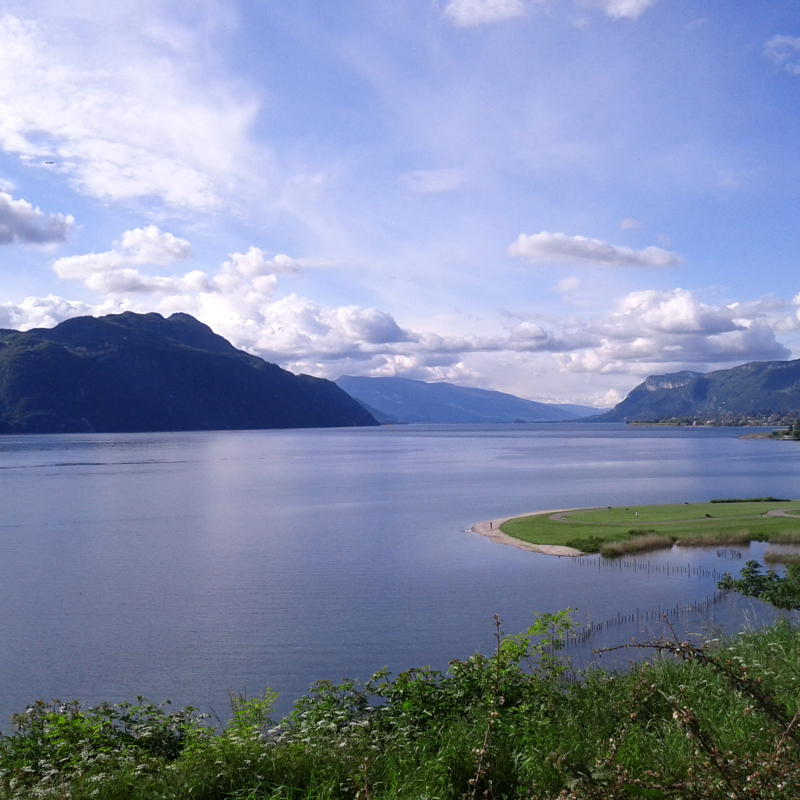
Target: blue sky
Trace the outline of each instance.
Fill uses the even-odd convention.
[[[340,3],[200,0],[194,3],[25,0],[0,4],[0,328],[48,327],[71,316],[126,311],[191,312],[239,346],[293,370],[334,378],[342,374],[396,375],[511,391],[533,400],[611,404],[651,373],[718,368],[754,360],[800,357],[800,12],[794,2],[712,2],[660,0],[352,0]]]

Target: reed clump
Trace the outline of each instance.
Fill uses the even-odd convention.
[[[700,547],[733,544],[748,544],[752,539],[751,533],[747,528],[733,531],[708,532],[680,537],[677,543],[679,546],[692,547]]]
[[[800,554],[794,553],[785,553],[774,551],[767,551],[764,553],[763,560],[768,564],[800,564]]]
[[[789,544],[800,543],[800,532],[781,532],[770,537],[769,541],[778,544]]]
[[[675,540],[670,537],[656,533],[644,533],[627,540],[614,541],[608,542],[601,547],[600,554],[606,558],[613,558],[629,554],[649,551],[671,547]]]

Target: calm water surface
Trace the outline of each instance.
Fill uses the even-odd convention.
[[[740,440],[741,430],[634,428],[566,424],[506,426],[418,426],[333,430],[1,437],[0,450],[0,716],[4,719],[37,698],[122,701],[138,694],[227,713],[227,690],[257,692],[268,685],[282,692],[281,712],[316,679],[364,678],[380,667],[445,666],[448,661],[491,646],[492,614],[500,613],[507,633],[528,627],[533,612],[575,607],[581,622],[700,600],[714,593],[714,578],[589,566],[497,545],[465,530],[478,520],[559,507],[704,501],[714,497],[800,496],[800,451],[794,443]],[[648,556],[653,563],[736,570],[742,564],[717,560],[716,552],[678,551]],[[621,627],[616,636],[629,640],[632,631]]]

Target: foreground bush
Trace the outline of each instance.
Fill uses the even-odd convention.
[[[446,674],[423,668],[393,676],[381,671],[365,685],[318,683],[277,726],[268,717],[274,694],[255,699],[233,698],[233,717],[223,731],[214,730],[190,708],[174,715],[153,705],[81,707],[37,704],[12,719],[14,730],[0,741],[0,798],[192,799],[197,800],[276,798],[573,798],[577,800],[608,800],[619,798],[783,798],[800,796],[800,633],[785,623],[723,643],[698,646],[676,640],[650,643],[654,658],[619,675],[594,668],[576,677],[560,650],[571,624],[566,612],[541,616],[526,634],[506,637],[497,629],[496,653],[453,662]]]

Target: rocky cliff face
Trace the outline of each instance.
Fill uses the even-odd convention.
[[[378,425],[372,416],[334,383],[304,375],[294,375],[273,364],[239,350],[188,314],[174,314],[166,319],[160,315],[127,313],[96,318],[82,317],[66,321],[51,329],[36,329],[26,332],[0,330],[0,433],[48,433],[169,431]]]
[[[752,362],[733,368],[704,374],[688,371],[665,375],[651,376],[629,393],[627,397],[612,410],[591,420],[599,422],[649,422],[678,417],[721,418],[730,415],[759,418],[800,412],[800,360],[788,361]]]

